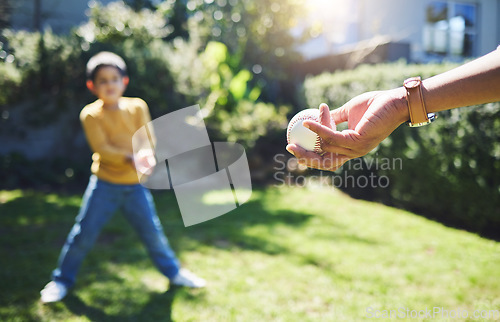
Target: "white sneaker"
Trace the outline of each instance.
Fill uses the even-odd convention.
[[[176,276],[171,280],[171,284],[179,286],[183,286],[193,288],[202,288],[206,286],[206,282],[204,279],[197,276],[193,273],[186,269],[182,268],[181,268]]]
[[[57,302],[61,300],[66,296],[67,292],[67,287],[63,284],[58,282],[52,281],[51,280],[44,288],[40,293],[41,295],[41,301],[44,303],[48,303]]]

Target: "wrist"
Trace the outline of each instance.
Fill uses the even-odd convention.
[[[399,125],[408,121],[410,118],[408,103],[406,96],[406,90],[403,86],[390,91],[390,95],[391,95],[393,100],[394,112]]]

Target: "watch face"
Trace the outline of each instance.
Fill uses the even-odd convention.
[[[413,88],[417,87],[420,83],[421,81],[420,79],[415,77],[416,78],[410,78],[405,81],[404,84],[406,88]]]

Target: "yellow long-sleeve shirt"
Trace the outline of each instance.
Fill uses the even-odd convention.
[[[147,105],[141,98],[130,98],[122,97],[119,101],[119,108],[113,110],[103,109],[103,102],[99,99],[83,108],[80,114],[80,119],[90,147],[93,152],[91,170],[98,178],[112,183],[121,184],[134,184],[139,182],[136,170],[131,162],[127,160],[127,157],[133,154],[132,137],[137,130],[151,120],[150,113]]]

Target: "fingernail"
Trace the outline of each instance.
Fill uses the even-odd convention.
[[[307,128],[307,129],[311,129],[310,128],[309,124],[304,124],[303,122],[303,126]]]

